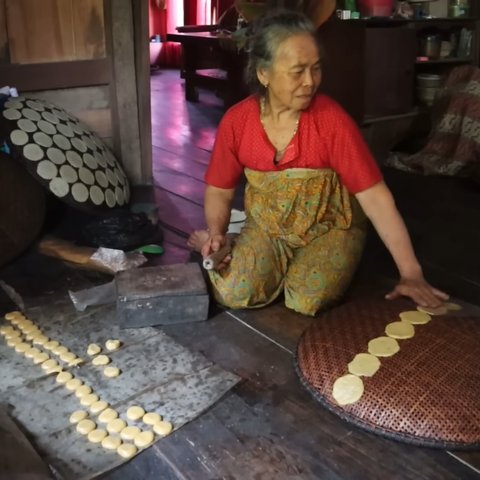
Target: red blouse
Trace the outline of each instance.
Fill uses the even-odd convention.
[[[219,188],[228,189],[235,187],[245,167],[259,171],[276,171],[292,168],[330,168],[337,172],[343,185],[353,194],[363,191],[382,180],[382,175],[356,125],[348,115],[336,102],[325,95],[317,95],[312,101],[308,109],[301,113],[297,132],[292,139],[278,165],[274,165],[275,149],[269,140],[261,124],[258,97],[251,96],[230,108],[223,117],[218,128],[214,147],[205,179],[208,184]]]

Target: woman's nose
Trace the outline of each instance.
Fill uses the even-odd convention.
[[[313,77],[310,71],[311,70],[306,69],[304,74],[303,85],[306,86],[312,86],[313,84]]]

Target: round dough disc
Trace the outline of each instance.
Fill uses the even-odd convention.
[[[375,356],[368,353],[361,353],[356,355],[352,361],[348,365],[348,369],[349,373],[359,376],[364,376],[371,377],[377,372],[381,365],[380,360]]]
[[[108,378],[114,378],[119,376],[120,374],[120,369],[117,367],[113,366],[109,366],[104,369],[104,375]]]
[[[111,361],[109,357],[105,355],[99,355],[92,360],[92,364],[98,366],[102,366],[107,365]]]
[[[123,444],[118,447],[117,452],[122,458],[128,459],[134,456],[138,451],[137,447],[135,445],[131,444]]]
[[[118,437],[112,436],[108,436],[103,439],[101,443],[103,448],[107,449],[108,450],[116,450],[120,447],[121,443],[122,443],[120,438]]]
[[[154,440],[154,435],[152,431],[143,431],[137,436],[136,437],[134,441],[135,445],[139,448],[143,448],[151,444]]]
[[[76,410],[78,411],[73,412],[70,417],[69,419],[70,423],[75,424],[87,418],[88,417],[88,413],[86,411],[80,410]]]
[[[402,321],[393,322],[388,324],[385,329],[385,333],[390,337],[396,339],[405,339],[412,338],[415,334],[415,330],[413,325],[407,322]]]
[[[107,423],[114,419],[118,418],[118,412],[112,408],[108,408],[103,411],[99,414],[98,420],[102,423]]]
[[[82,420],[78,423],[76,428],[77,432],[82,433],[80,434],[86,435],[96,428],[96,423],[89,419],[85,419],[83,420]]]
[[[57,383],[64,384],[65,384],[69,381],[72,380],[73,376],[70,372],[62,372],[58,374],[56,378]]]
[[[152,412],[148,412],[142,417],[142,421],[146,424],[149,425],[153,425],[161,421],[162,417],[157,413]]]
[[[444,306],[443,305],[441,306],[436,308],[428,307],[417,306],[417,310],[421,312],[427,313],[427,314],[435,316],[436,315],[444,315],[448,313],[448,309]]]
[[[153,429],[156,434],[161,436],[165,436],[169,434],[173,430],[173,426],[171,422],[165,421],[160,421],[153,426]]]
[[[91,356],[96,355],[101,352],[101,347],[97,344],[89,344],[87,350],[87,354]]]
[[[109,433],[119,433],[127,426],[126,422],[122,419],[121,418],[117,418],[112,420],[107,424],[106,428]]]
[[[80,404],[83,406],[89,406],[98,401],[99,399],[98,395],[91,393],[80,398]]]
[[[142,407],[138,406],[132,406],[128,408],[127,413],[127,418],[134,421],[138,420],[144,416],[145,415],[145,411]]]
[[[139,427],[135,426],[126,426],[120,433],[121,438],[126,441],[134,441],[137,436],[141,433],[141,429]]]
[[[364,389],[363,381],[358,377],[351,374],[346,375],[338,378],[333,385],[333,389],[332,393],[333,397],[337,403],[341,406],[354,403],[358,401],[361,397],[363,395]]]
[[[431,321],[431,316],[424,312],[421,312],[417,310],[415,311],[409,311],[401,312],[399,315],[402,321],[407,322],[413,325],[420,325],[425,324]]]
[[[77,398],[81,398],[92,393],[92,389],[90,386],[86,385],[80,385],[75,391],[75,395]]]
[[[394,339],[386,336],[382,336],[371,340],[368,344],[368,352],[373,355],[381,357],[387,357],[392,356],[400,350],[398,342]]]
[[[103,441],[107,436],[107,432],[105,430],[101,429],[95,429],[88,433],[88,440],[92,443],[99,443]]]
[[[95,402],[90,406],[90,410],[92,414],[97,414],[103,411],[108,407],[108,403],[107,402],[103,400],[98,400],[100,401]]]
[[[108,351],[114,351],[119,349],[121,345],[121,344],[120,340],[114,339],[110,339],[106,341],[105,346]]]
[[[68,390],[73,391],[77,390],[78,388],[82,386],[83,382],[82,380],[76,378],[72,378],[74,379],[68,381],[65,385]]]
[[[50,351],[59,346],[59,342],[55,340],[51,340],[44,344],[44,348]]]
[[[43,352],[42,352],[39,354],[34,356],[33,359],[34,364],[40,364],[42,363],[50,358],[49,355]]]

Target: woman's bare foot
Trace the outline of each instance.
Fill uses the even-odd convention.
[[[187,241],[187,245],[193,250],[199,253],[200,253],[203,246],[207,241],[209,237],[207,230],[195,230],[190,236],[188,240]]]

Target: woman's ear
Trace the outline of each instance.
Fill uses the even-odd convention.
[[[269,80],[269,78],[265,69],[257,69],[257,77],[260,83],[266,88],[268,88]]]

